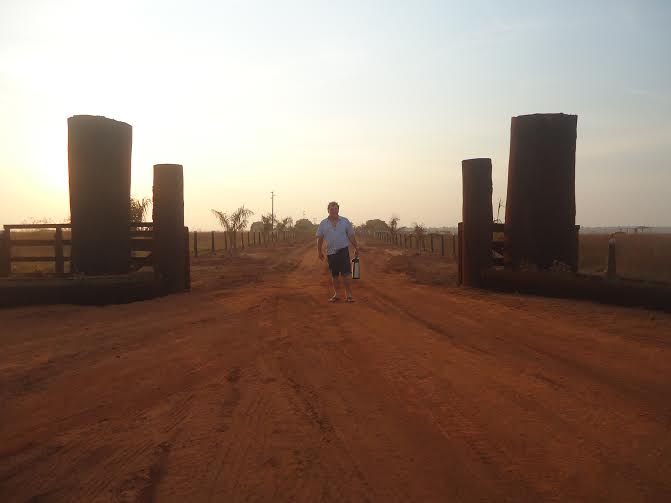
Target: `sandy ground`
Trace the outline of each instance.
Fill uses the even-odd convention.
[[[454,269],[436,257],[405,257],[380,245],[367,244],[362,255],[363,279],[356,284],[356,304],[328,304],[327,275],[311,244],[251,250],[236,258],[201,258],[193,264],[193,292],[134,304],[104,307],[57,306],[0,310],[0,501],[152,502],[317,501],[671,501],[671,315],[574,301],[526,297],[454,288]]]

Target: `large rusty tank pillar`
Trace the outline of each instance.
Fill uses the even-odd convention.
[[[154,166],[153,191],[153,218],[154,248],[153,253],[155,270],[162,283],[165,291],[169,293],[186,290],[188,273],[187,269],[186,250],[188,246],[184,241],[186,237],[184,229],[184,200],[183,167],[178,164],[158,164]]]
[[[68,118],[68,150],[70,205],[72,232],[72,271],[91,275],[125,273],[129,271],[131,253],[129,227],[132,136],[132,127],[128,124],[99,116],[79,115]]]
[[[461,246],[463,252],[460,257],[462,269],[462,285],[478,287],[481,281],[481,272],[492,265],[491,254],[492,230],[493,217],[492,200],[492,170],[491,159],[486,158],[462,160],[463,198],[463,236]]]
[[[576,245],[577,240],[575,222],[576,207],[575,200],[575,167],[577,116],[561,114],[535,114],[512,117],[505,226],[505,263],[508,267],[517,268],[524,265],[534,265],[540,270],[550,268],[555,261],[568,265],[573,269],[577,268]]]

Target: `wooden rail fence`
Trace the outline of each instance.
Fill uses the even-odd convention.
[[[56,275],[66,275],[66,265],[72,258],[66,254],[72,243],[67,233],[71,230],[71,224],[18,224],[4,225],[4,231],[0,240],[0,277],[9,276],[12,272],[12,264],[21,263],[54,263],[54,271]],[[239,232],[194,231],[188,233],[189,239],[187,245],[191,255],[196,257],[204,253],[212,254],[250,247],[273,246],[277,243],[295,241],[300,233],[292,231],[254,232],[249,231]],[[152,265],[153,239],[153,222],[148,222],[130,223],[131,249],[131,268],[136,270],[145,265]],[[51,247],[54,254],[42,255],[19,255],[11,253],[13,249],[27,247]],[[50,238],[30,239],[17,238],[17,232],[53,230],[55,235]]]
[[[65,248],[72,245],[71,239],[64,237],[64,230],[71,230],[71,224],[11,224],[3,226],[4,230],[0,247],[0,276],[9,276],[12,272],[12,263],[54,263],[54,271],[56,275],[65,275],[65,263],[71,261],[71,257],[65,254]],[[131,266],[136,269],[144,265],[151,265],[151,253],[153,249],[153,222],[130,223],[131,253],[140,252],[146,255],[131,255]],[[12,239],[12,231],[39,231],[42,230],[54,230],[54,237],[47,239]],[[11,249],[25,247],[53,247],[53,255],[14,256]]]

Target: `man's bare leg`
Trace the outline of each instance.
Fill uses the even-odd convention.
[[[331,276],[333,289],[334,291],[334,298],[338,296],[339,280],[339,276]]]
[[[352,298],[351,283],[351,278],[347,275],[343,275],[343,280],[346,292],[347,298]]]

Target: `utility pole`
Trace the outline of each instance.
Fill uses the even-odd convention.
[[[271,231],[274,230],[274,198],[275,196],[274,191],[271,191]]]

